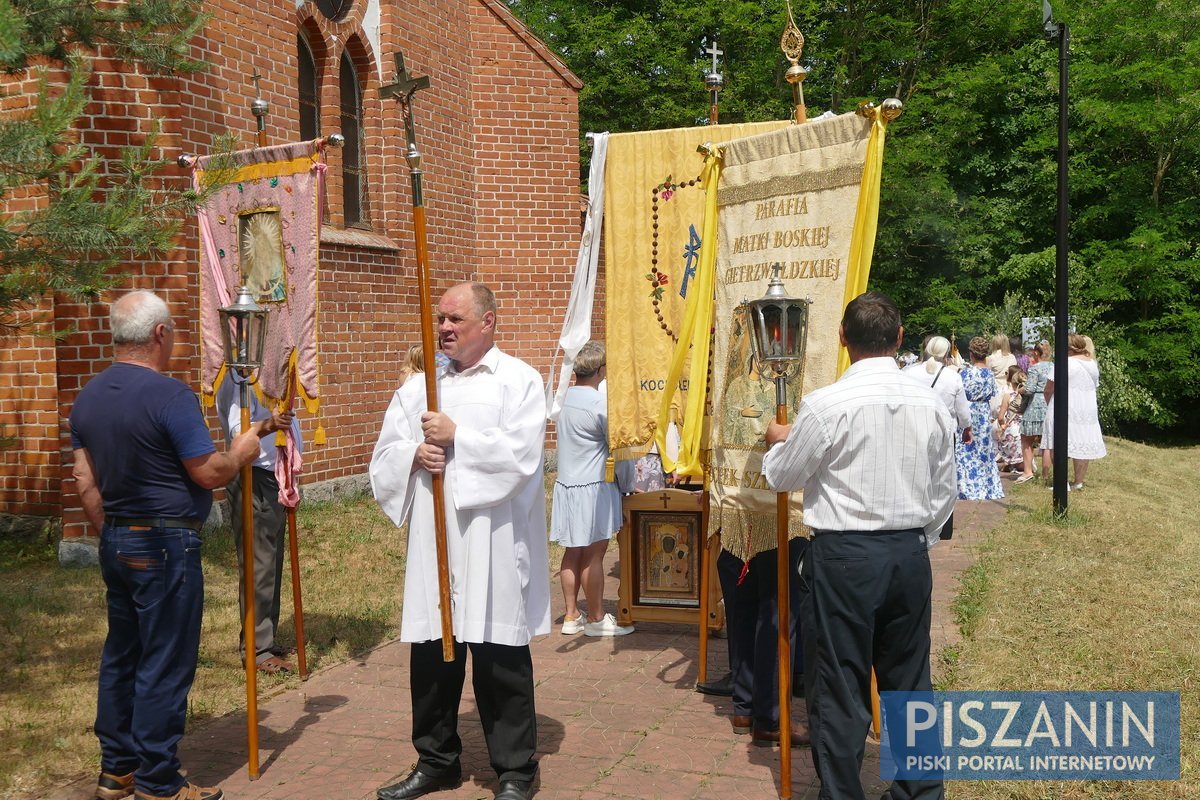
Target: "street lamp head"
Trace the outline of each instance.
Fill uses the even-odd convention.
[[[239,287],[237,299],[230,305],[219,309],[226,364],[228,368],[236,371],[241,377],[246,378],[256,369],[261,366],[266,336],[269,310],[255,301],[248,287]]]

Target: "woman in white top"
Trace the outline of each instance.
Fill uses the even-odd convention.
[[[1068,380],[1066,389],[1068,401],[1067,449],[1073,465],[1073,480],[1069,488],[1076,491],[1082,490],[1090,461],[1105,457],[1107,453],[1098,418],[1097,391],[1100,379],[1097,363],[1088,353],[1089,338],[1072,333],[1068,340]],[[1042,443],[1043,453],[1053,451],[1055,430],[1053,426],[1055,386],[1052,375],[1047,381],[1045,391],[1047,410],[1045,416]]]
[[[575,384],[568,389],[556,427],[558,442],[558,470],[552,496],[550,539],[565,547],[560,570],[560,577],[566,608],[561,632],[568,635],[582,632],[589,636],[618,636],[632,633],[635,627],[618,625],[612,615],[603,611],[603,561],[611,536],[622,527],[621,497],[616,484],[605,480],[606,462],[609,455],[606,396],[597,389],[605,376],[605,351],[602,344],[590,340],[580,350],[574,362]],[[584,616],[577,604],[581,588],[586,599],[588,615]]]
[[[970,409],[964,393],[962,380],[956,368],[949,361],[950,343],[945,337],[935,336],[928,340],[925,347],[925,360],[906,367],[902,370],[904,374],[934,389],[954,418],[960,435],[971,427]],[[969,433],[966,438],[970,439]]]

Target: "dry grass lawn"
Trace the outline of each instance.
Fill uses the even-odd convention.
[[[54,543],[0,541],[0,637],[5,655],[0,664],[0,797],[19,796],[99,768],[98,746],[91,728],[95,713],[96,671],[106,629],[104,590],[98,569],[66,570],[58,566]],[[397,635],[406,542],[403,530],[396,529],[368,496],[331,503],[302,505],[298,518],[308,663],[310,671],[335,663]],[[190,696],[189,727],[245,706],[244,674],[237,648],[240,625],[237,598],[238,573],[231,534],[227,529],[205,537],[204,549],[206,596],[198,674]],[[281,636],[285,643],[294,642],[289,572],[285,565]],[[298,685],[299,679],[259,675],[259,692],[265,696],[285,685]]]
[[[944,690],[1165,690],[1181,692],[1182,778],[1181,782],[956,782],[948,785],[951,800],[1130,798],[1161,800],[1200,797],[1200,690],[1196,675],[1200,664],[1200,537],[1196,501],[1200,493],[1200,447],[1165,448],[1108,438],[1109,456],[1092,464],[1085,491],[1070,494],[1068,519],[1060,524],[1052,520],[1050,491],[1035,482],[1013,488],[1009,515],[987,542],[976,565],[966,574],[957,610],[968,638],[951,654],[952,670]]]

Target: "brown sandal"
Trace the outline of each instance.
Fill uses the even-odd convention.
[[[273,675],[286,674],[294,671],[294,667],[288,662],[277,656],[273,655],[257,663],[256,667],[258,671]]]

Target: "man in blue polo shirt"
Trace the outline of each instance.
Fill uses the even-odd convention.
[[[196,671],[203,601],[199,531],[211,508],[212,490],[227,483],[259,454],[259,438],[290,424],[291,414],[261,420],[231,442],[228,452],[217,453],[194,392],[185,384],[165,374],[174,346],[174,328],[167,304],[150,291],[133,291],[119,298],[110,309],[115,361],[81,390],[70,416],[76,488],[89,521],[100,533],[100,564],[106,586],[109,628],[100,664],[96,732],[101,744],[101,773],[96,793],[97,800],[120,800],[136,793],[137,800],[221,800],[221,789],[197,787],[182,776],[176,750],[184,731],[187,697]]]

